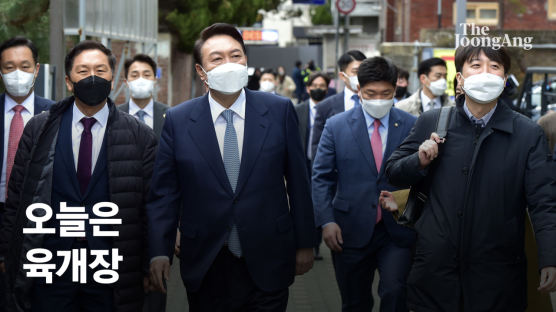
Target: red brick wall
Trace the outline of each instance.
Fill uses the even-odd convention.
[[[500,11],[503,22],[503,29],[514,30],[556,30],[556,20],[549,20],[547,14],[547,0],[538,0],[514,1],[504,0],[504,6]],[[411,7],[410,12],[410,16],[406,16],[403,10],[398,10],[398,14],[402,14],[402,19],[410,22],[409,41],[414,41],[419,39],[421,29],[435,29],[438,27],[437,8],[437,0],[410,0]],[[403,41],[404,35],[403,36],[404,27],[401,25],[402,35],[399,40],[394,34],[397,23],[396,13],[388,8],[387,17],[386,41]],[[447,0],[442,0],[442,28],[446,28],[453,29],[453,8],[455,1]],[[405,2],[405,0],[389,0],[390,5],[396,8],[396,4]],[[497,0],[474,0],[469,2],[497,2]],[[488,26],[493,30],[499,28],[496,26]]]

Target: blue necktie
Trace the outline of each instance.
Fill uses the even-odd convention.
[[[227,109],[221,113],[227,123],[224,137],[223,158],[225,169],[232,189],[235,193],[237,183],[240,169],[240,160],[237,136],[233,124],[233,119],[234,111]],[[241,257],[242,253],[237,227],[234,223],[232,226],[228,240],[228,249],[237,257]]]
[[[140,110],[136,112],[136,114],[138,118],[141,122],[145,123],[145,119],[144,118],[147,113],[145,111],[141,110]]]
[[[354,108],[358,107],[359,105],[360,107],[359,98],[357,94],[355,94],[351,96],[351,98],[354,102]]]

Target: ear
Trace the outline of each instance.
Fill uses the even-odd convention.
[[[66,74],[65,79],[65,81],[67,89],[71,92],[73,93],[74,89],[73,91],[73,84],[68,76]]]
[[[427,84],[425,84],[427,77],[425,74],[421,74],[419,77],[419,79],[422,86],[423,84],[423,86]]]
[[[37,63],[36,66],[34,78],[36,79],[38,76],[38,75],[40,68],[40,63]]]
[[[203,70],[201,65],[197,64],[195,64],[195,67],[197,74],[201,80],[202,81],[206,84],[207,84],[207,76]]]
[[[464,81],[463,77],[461,73],[462,72],[457,72],[456,74],[456,78],[458,83],[457,84],[460,88],[463,87]]]

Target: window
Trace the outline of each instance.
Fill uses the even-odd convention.
[[[467,2],[466,17],[466,23],[473,23],[479,25],[497,25],[499,18],[499,6],[497,2]],[[454,24],[456,23],[457,13],[456,1],[453,4],[453,18]],[[556,18],[556,0],[548,0],[554,4],[554,18]]]
[[[548,19],[556,19],[556,0],[548,0],[548,6],[547,11]]]

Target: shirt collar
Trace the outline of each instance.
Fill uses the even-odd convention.
[[[229,109],[230,109],[237,115],[241,118],[245,120],[245,101],[246,103],[245,91],[243,88],[239,96]],[[217,102],[211,95],[209,90],[208,98],[212,117],[213,122],[215,122],[221,114],[226,108]]]
[[[427,105],[434,105],[439,101],[439,97],[435,97],[432,99],[431,99],[424,93],[423,89],[421,89],[420,94],[422,105],[424,107]]]
[[[32,114],[34,114],[34,91],[20,104],[24,106],[25,110],[26,110]],[[17,105],[19,105],[14,99],[10,97],[9,93],[5,93],[5,113],[9,112],[11,110]]]
[[[365,119],[367,127],[368,128],[374,127],[374,122],[376,118],[375,118],[370,115],[361,107],[360,109],[362,109]],[[388,127],[388,126],[390,111],[386,114],[386,115],[379,119],[381,123],[381,126],[385,128],[387,131]]]
[[[311,110],[317,109],[316,108],[317,102],[316,104],[313,100],[313,99],[310,98],[309,101],[309,106]]]
[[[108,103],[105,103],[105,104],[101,110],[99,110],[95,115],[91,116],[96,119],[96,123],[98,123],[101,127],[105,127],[107,123],[109,115],[109,112]],[[73,112],[72,125],[75,126],[80,123],[81,118],[87,117],[89,116],[87,116],[81,112],[74,102],[73,107]]]
[[[497,107],[497,104],[485,115],[480,119],[478,119],[475,117],[473,115],[470,111],[468,107],[466,102],[464,102],[463,108],[466,114],[470,120],[474,123],[475,123],[479,120],[482,120],[483,124],[483,128],[487,124],[493,115]]]
[[[142,110],[146,112],[149,116],[153,117],[154,113],[153,112],[154,102],[152,98],[151,99],[144,109],[142,109],[134,102],[132,98],[130,98],[129,103],[129,113],[130,115],[134,115],[140,110]]]
[[[348,99],[351,100],[351,98],[355,93],[348,88],[346,87],[344,87],[344,99]]]

